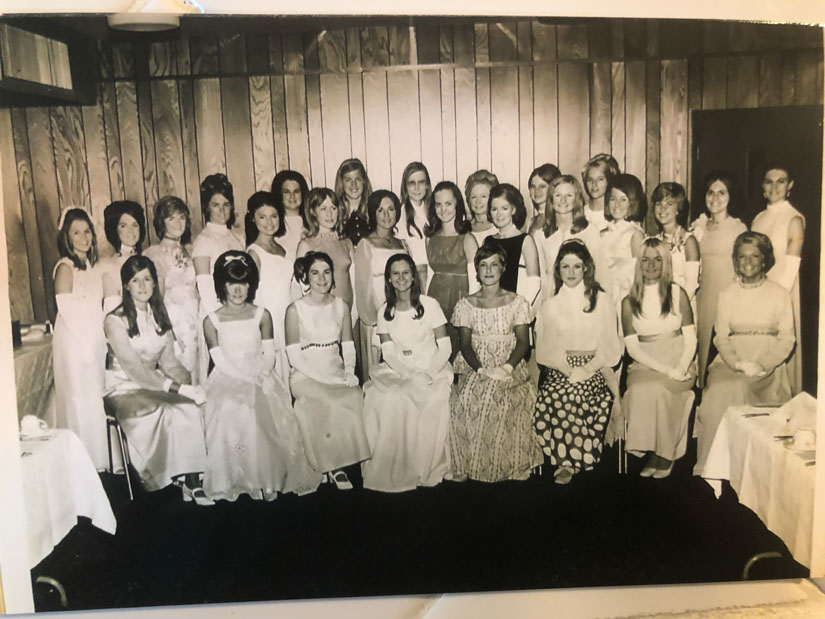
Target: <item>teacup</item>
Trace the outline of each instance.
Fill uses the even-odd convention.
[[[45,420],[39,418],[31,413],[23,417],[20,421],[20,433],[25,436],[34,437],[39,436],[45,433],[49,430],[49,427]]]
[[[814,430],[810,429],[800,429],[793,433],[793,445],[795,449],[804,450],[811,450],[816,449],[816,434]]]

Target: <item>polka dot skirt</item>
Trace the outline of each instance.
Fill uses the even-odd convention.
[[[552,465],[569,467],[579,471],[592,469],[601,457],[603,439],[609,418],[613,397],[602,374],[598,372],[585,381],[573,384],[558,370],[541,366],[536,409],[534,413],[534,427],[542,449]],[[573,367],[583,366],[592,356],[567,356],[568,363]]]

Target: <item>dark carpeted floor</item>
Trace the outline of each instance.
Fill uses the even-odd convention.
[[[598,470],[576,476],[569,486],[554,485],[550,472],[526,481],[494,484],[445,482],[438,486],[399,494],[385,494],[359,489],[342,492],[327,484],[308,497],[282,496],[270,504],[244,499],[207,508],[182,503],[178,488],[141,494],[130,504],[123,477],[102,475],[118,520],[117,536],[111,536],[82,521],[32,573],[33,580],[43,574],[58,579],[66,588],[69,610],[219,602],[570,587],[620,586],[740,580],[745,563],[756,553],[776,550],[789,557],[787,549],[750,510],[739,505],[730,487],[718,501],[707,484],[691,476],[692,453],[678,462],[670,479],[660,480],[638,478],[641,462],[630,456],[630,475],[616,474],[616,449],[608,449]],[[796,578],[808,576],[807,569],[788,558],[759,562],[754,578]],[[35,584],[36,610],[59,610],[56,593],[47,585]]]

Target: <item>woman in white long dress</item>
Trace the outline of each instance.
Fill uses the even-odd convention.
[[[644,234],[641,224],[645,217],[647,209],[647,200],[641,183],[635,176],[627,174],[618,174],[611,179],[608,190],[605,212],[607,223],[601,235],[609,276],[606,280],[612,283],[609,291],[614,302],[619,308],[623,298],[629,293],[635,277],[636,264]]]
[[[471,232],[479,247],[483,244],[485,238],[496,233],[497,229],[488,216],[488,204],[490,190],[499,183],[497,177],[486,169],[481,169],[468,176],[465,185],[465,197],[470,216]]]
[[[417,269],[419,278],[425,291],[429,281],[430,272],[428,268],[427,255],[425,244],[424,228],[427,223],[429,206],[432,190],[432,186],[429,174],[426,167],[420,162],[411,162],[405,168],[402,175],[400,198],[401,207],[396,232],[397,238],[406,240]]]
[[[696,336],[691,306],[685,291],[673,281],[670,251],[660,239],[648,238],[643,242],[633,287],[622,303],[622,324],[626,348],[633,361],[628,368],[627,389],[622,402],[627,421],[626,451],[638,456],[650,454],[640,475],[644,477],[664,478],[670,475],[675,460],[683,456],[686,450],[688,422],[694,397],[692,387],[695,377]]]
[[[196,384],[200,384],[202,362],[200,351],[204,348],[198,344],[202,338],[199,316],[200,299],[196,285],[196,271],[188,248],[191,236],[189,208],[181,199],[173,196],[165,196],[158,201],[154,207],[153,223],[160,242],[148,248],[143,254],[154,262],[158,275],[158,283],[173,330],[177,356]]]
[[[449,401],[453,375],[448,360],[452,348],[446,329],[446,318],[437,301],[421,294],[413,258],[404,254],[395,254],[387,263],[385,274],[387,300],[378,313],[378,329],[384,361],[371,369],[371,380],[364,386],[365,398],[364,409],[366,432],[372,454],[371,459],[361,464],[365,488],[391,492],[411,490],[419,486],[435,486],[449,472],[450,462],[447,441],[450,419]]]
[[[145,256],[132,256],[126,260],[121,270],[123,302],[105,318],[105,333],[112,355],[112,366],[106,373],[106,393],[104,401],[107,410],[117,418],[126,436],[131,462],[138,472],[144,488],[150,491],[161,489],[173,482],[181,484],[184,501],[194,501],[199,505],[212,505],[213,501],[205,495],[201,486],[200,474],[204,469],[206,455],[200,406],[205,398],[203,388],[190,385],[190,374],[177,359],[174,350],[171,324],[159,293],[158,278],[154,263]]]
[[[286,227],[283,208],[278,201],[276,196],[269,192],[258,191],[248,199],[245,221],[246,238],[248,243],[247,251],[254,261],[259,271],[261,284],[257,289],[254,303],[268,310],[272,319],[275,345],[279,359],[276,369],[284,383],[288,383],[289,377],[285,347],[284,326],[284,318],[287,307],[291,301],[291,287],[294,260],[280,243],[286,232]]]
[[[115,251],[114,255],[101,259],[97,266],[101,274],[104,300],[103,305],[104,313],[108,313],[120,304],[121,298],[120,268],[129,256],[142,253],[142,244],[146,236],[146,227],[143,209],[138,203],[127,200],[112,202],[104,210],[104,231],[107,239]]]
[[[368,459],[370,455],[369,444],[364,430],[363,397],[355,372],[356,359],[349,310],[341,299],[330,293],[335,283],[332,259],[324,253],[311,252],[295,262],[295,277],[309,292],[289,306],[286,315],[286,333],[287,351],[291,368],[290,383],[295,402],[295,411],[307,456],[311,465],[317,472],[326,474],[339,489],[351,489],[352,485],[342,468]]]
[[[367,204],[369,219],[369,233],[357,246],[354,259],[355,299],[357,305],[359,321],[359,342],[361,375],[362,383],[368,380],[370,367],[379,362],[380,350],[376,337],[378,309],[385,303],[384,272],[387,260],[396,253],[410,253],[406,241],[397,238],[393,233],[399,217],[400,203],[396,195],[387,190],[376,190],[370,197]]]
[[[766,209],[757,214],[751,225],[751,230],[765,234],[771,239],[775,257],[775,263],[766,276],[789,291],[793,309],[796,346],[788,363],[792,394],[796,396],[802,389],[801,323],[800,312],[799,280],[798,276],[805,234],[805,217],[788,201],[794,182],[790,169],[776,164],[766,170],[763,181],[763,194],[767,202]]]
[[[321,482],[321,474],[313,470],[308,463],[292,408],[288,389],[274,370],[277,358],[271,315],[266,309],[252,304],[259,282],[257,267],[251,257],[244,252],[230,251],[218,257],[214,271],[216,293],[223,306],[204,320],[204,332],[215,367],[207,380],[205,416],[207,457],[203,488],[210,498],[234,501],[240,494],[247,494],[253,498],[271,500],[280,492],[308,493],[314,491]]]
[[[281,207],[285,228],[284,234],[279,240],[286,252],[290,265],[294,262],[298,245],[306,231],[305,207],[309,189],[306,181],[302,174],[293,170],[282,170],[274,176],[271,186],[271,192],[275,200]]]
[[[101,275],[93,269],[97,260],[97,242],[92,222],[86,210],[72,207],[62,211],[58,223],[58,250],[61,256],[53,271],[57,309],[53,343],[53,358],[55,390],[56,422],[58,426],[72,430],[82,441],[96,468],[102,470],[108,467],[108,454],[105,413],[102,402],[106,351],[103,328]]]
[[[702,475],[710,448],[721,420],[728,407],[743,404],[763,404],[780,406],[792,397],[786,362],[794,346],[793,316],[790,297],[787,289],[765,277],[775,261],[770,240],[766,235],[753,231],[740,234],[736,239],[732,253],[734,266],[738,280],[720,292],[717,310],[714,341],[719,355],[710,363],[707,382],[703,390],[701,403],[697,410],[695,432],[697,439],[697,462],[693,475]]]
[[[584,210],[585,216],[596,228],[600,232],[606,228],[608,220],[607,211],[608,187],[611,181],[620,172],[617,160],[607,153],[599,153],[591,158],[582,169],[581,175],[584,188],[589,198]]]
[[[548,192],[550,184],[553,180],[562,175],[557,166],[549,163],[544,163],[533,170],[528,178],[528,189],[532,204],[532,211],[528,218],[526,225],[526,232],[532,236],[543,228],[545,221],[545,211],[548,200]]]

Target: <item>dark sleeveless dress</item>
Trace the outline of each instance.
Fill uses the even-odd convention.
[[[522,247],[526,234],[520,234],[513,237],[507,238],[497,238],[490,236],[484,239],[484,246],[499,247],[504,250],[506,257],[505,268],[500,281],[500,288],[516,293],[519,271],[519,265]]]

